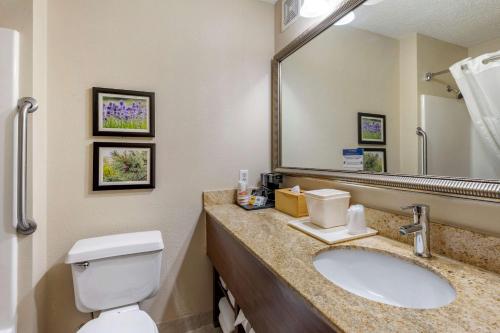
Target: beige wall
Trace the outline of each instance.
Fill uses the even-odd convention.
[[[150,0],[140,2],[113,0],[50,0],[48,8],[48,93],[49,99],[48,172],[48,262],[49,268],[48,333],[69,333],[91,317],[77,312],[74,303],[70,268],[62,263],[66,253],[77,239],[114,233],[156,229],[163,232],[165,247],[160,293],[144,305],[157,323],[211,310],[211,267],[205,252],[205,238],[201,196],[202,190],[235,186],[240,168],[250,169],[251,183],[257,182],[259,173],[270,168],[270,63],[274,50],[273,25],[274,9],[271,4],[253,0],[170,1]],[[156,138],[152,140],[92,138],[91,133],[91,100],[90,89],[94,86],[156,91]],[[91,188],[91,142],[110,141],[155,142],[157,146],[157,184],[155,190],[92,193]]]
[[[456,84],[451,74],[446,74],[435,77],[431,82],[424,81],[425,73],[430,72],[437,72],[447,69],[455,63],[466,58],[468,50],[464,47],[446,42],[420,34],[417,34],[417,51],[418,91],[418,95],[426,94],[435,96],[439,96],[453,99],[454,95],[447,92],[446,85],[450,85],[457,89]]]
[[[416,153],[418,150],[418,142],[415,133],[415,128],[418,121],[418,95],[417,90],[418,82],[417,59],[417,37],[415,33],[400,40],[400,55],[399,59],[400,69],[400,122],[399,126],[400,140],[400,169],[402,173],[414,174],[418,174],[418,157]]]
[[[485,53],[495,52],[500,51],[500,38],[499,38],[468,48],[468,56],[471,57],[476,57]]]
[[[342,169],[342,148],[358,148],[357,123],[357,112],[365,112],[387,115],[387,164],[389,172],[399,172],[399,72],[399,44],[397,40],[367,31],[349,27],[334,26],[330,28],[283,61],[281,69],[282,89],[282,162],[285,167],[304,167],[328,169]]]

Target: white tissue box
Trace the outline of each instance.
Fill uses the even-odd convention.
[[[318,190],[304,192],[307,203],[307,207],[311,222],[323,228],[332,228],[338,226],[342,226],[347,224],[347,211],[349,207],[350,193],[343,191],[331,189],[322,189]]]

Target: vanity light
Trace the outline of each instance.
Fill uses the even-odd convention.
[[[300,10],[300,14],[302,17],[311,18],[322,16],[328,13],[331,9],[331,7],[327,1],[328,0],[304,0],[302,6]]]
[[[355,16],[354,12],[351,11],[334,24],[335,25],[337,26],[344,25],[351,23],[355,18]]]
[[[302,6],[300,10],[300,14],[302,17],[311,18],[322,16],[330,12],[335,6],[333,6],[326,0],[304,0]],[[346,15],[334,24],[338,26],[349,24],[355,19],[355,15],[352,11]],[[375,1],[383,1],[381,0],[372,0]]]

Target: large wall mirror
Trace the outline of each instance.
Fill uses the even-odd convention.
[[[339,4],[337,10],[318,26],[306,32],[277,55],[274,62],[274,123],[276,135],[273,148],[275,169],[283,171],[328,172],[337,176],[389,185],[392,175],[409,175],[407,179],[398,178],[398,187],[405,187],[405,181],[413,181],[416,189],[428,179],[434,179],[432,190],[446,192],[446,186],[455,189],[448,192],[500,199],[500,1],[486,0],[388,0],[376,1],[348,0]],[[455,192],[468,187],[476,189],[474,193]]]

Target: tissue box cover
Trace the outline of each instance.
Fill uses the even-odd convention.
[[[294,217],[303,217],[308,216],[308,212],[305,197],[302,190],[301,193],[295,193],[290,191],[290,187],[285,189],[280,189],[275,191],[275,208],[278,210]]]

